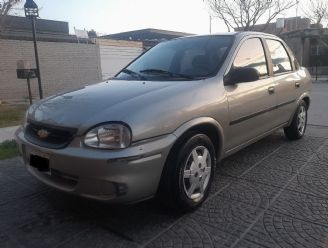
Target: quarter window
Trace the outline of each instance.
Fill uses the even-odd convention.
[[[292,71],[291,62],[286,50],[280,41],[267,39],[267,44],[270,52],[273,66],[273,73],[276,74]]]
[[[262,43],[259,38],[252,38],[245,41],[240,48],[236,57],[233,64],[233,68],[242,68],[249,67],[253,68],[257,70],[260,76],[263,76],[268,75],[268,71],[267,66],[264,50],[262,44]]]

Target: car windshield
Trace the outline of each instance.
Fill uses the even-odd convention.
[[[227,35],[216,35],[214,36],[199,36],[177,39],[161,43],[151,49],[138,58],[116,75],[115,79],[130,80],[197,80],[207,78],[213,76],[218,72],[228,53],[233,41],[233,36]]]

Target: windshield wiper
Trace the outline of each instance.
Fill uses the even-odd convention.
[[[134,77],[136,77],[142,80],[145,80],[146,78],[140,74],[131,70],[124,68],[126,69],[124,69],[120,72],[123,72],[130,75]]]
[[[159,69],[146,69],[144,70],[139,71],[142,73],[149,74],[159,74],[164,75],[162,74],[169,76],[169,77],[182,78],[189,79],[193,79],[198,78],[193,76],[181,74]]]

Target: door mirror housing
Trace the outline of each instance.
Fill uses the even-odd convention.
[[[232,68],[228,74],[224,77],[224,84],[227,85],[233,85],[239,83],[247,82],[251,82],[259,80],[260,76],[258,71],[254,68],[250,67],[244,67],[242,68]]]

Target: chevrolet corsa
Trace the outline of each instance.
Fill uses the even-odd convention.
[[[156,196],[165,203],[181,211],[193,210],[201,205],[208,195],[217,162],[283,127],[287,139],[301,139],[306,129],[307,113],[310,103],[311,80],[308,71],[300,66],[291,51],[281,39],[269,34],[250,32],[211,35],[186,37],[160,43],[136,59],[114,77],[104,82],[47,98],[31,106],[27,111],[25,124],[16,132],[18,144],[28,171],[39,180],[50,186],[63,191],[94,199],[119,203],[133,203]]]

